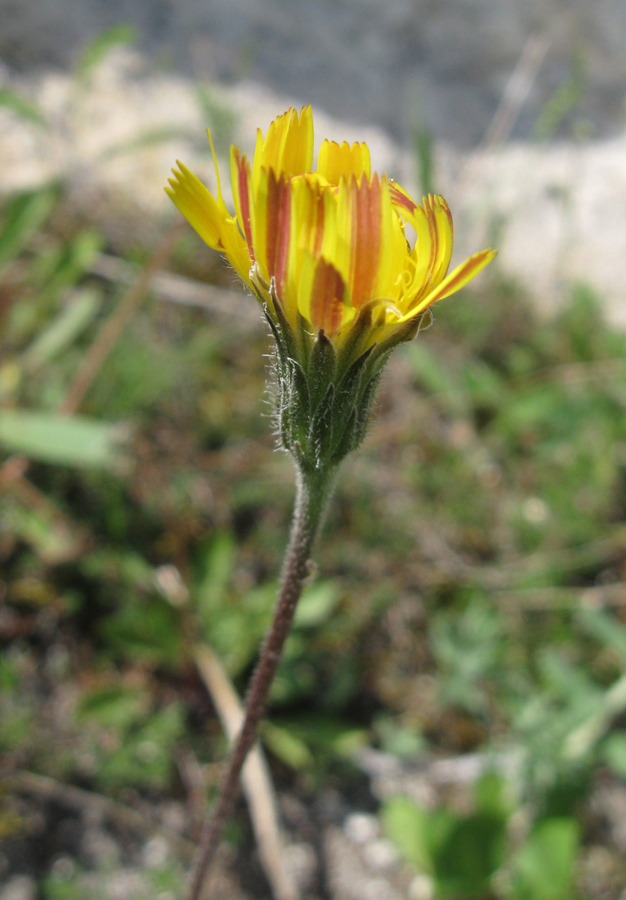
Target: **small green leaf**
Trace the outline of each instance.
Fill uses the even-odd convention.
[[[34,233],[39,230],[52,211],[56,200],[56,191],[46,188],[36,192],[19,196],[12,201],[4,213],[0,238],[0,271],[22,251]]]
[[[340,596],[337,586],[329,581],[316,584],[305,589],[296,609],[294,627],[305,628],[318,627],[330,618],[340,600]]]
[[[387,714],[382,714],[375,720],[375,733],[383,751],[401,760],[405,760],[413,763],[425,752],[426,741],[422,734],[414,728],[404,727],[397,722],[394,717]]]
[[[290,730],[265,721],[262,726],[261,734],[263,741],[271,752],[279,759],[295,771],[311,768],[314,762],[314,757],[305,742]]]
[[[64,417],[54,413],[18,410],[0,410],[0,446],[5,452],[19,454],[31,459],[47,463],[80,468],[113,468],[120,462],[119,427],[83,417]]]
[[[140,660],[146,664],[165,666],[175,668],[180,660],[182,637],[177,611],[164,599],[152,596],[148,602],[127,602],[101,623],[100,631],[115,656],[122,655],[131,660]]]
[[[515,864],[514,885],[515,897],[521,900],[571,900],[575,896],[573,886],[574,870],[580,838],[578,825],[573,818],[551,818],[539,823],[519,852]]]
[[[478,811],[482,813],[487,814],[506,816],[512,811],[510,807],[510,802],[506,795],[506,783],[499,775],[493,772],[487,772],[477,781],[474,793],[475,804]]]
[[[429,828],[429,813],[407,798],[401,797],[396,797],[387,802],[383,810],[383,826],[388,836],[395,844],[404,859],[421,872],[432,875],[434,871],[433,861],[430,849],[428,836]]]
[[[626,661],[626,628],[616,617],[602,610],[582,607],[577,614],[577,622],[589,633],[605,646],[610,647],[618,653],[622,661]]]
[[[174,702],[152,716],[139,728],[133,727],[125,733],[117,746],[110,751],[103,753],[97,773],[97,780],[106,788],[117,788],[125,786],[145,786],[162,789],[168,785],[173,759],[173,749],[183,729],[183,717],[181,707]]]
[[[65,521],[56,521],[53,528],[48,509],[30,508],[16,501],[11,502],[8,498],[3,501],[0,511],[0,531],[4,528],[34,549],[41,561],[49,565],[53,565],[74,560],[80,555],[83,542],[78,532],[71,529]]]
[[[91,722],[105,728],[124,728],[139,720],[145,714],[149,704],[149,695],[144,691],[123,688],[120,684],[111,687],[97,688],[84,696],[78,705],[76,712],[76,719],[78,723]]]
[[[11,111],[21,118],[41,127],[48,127],[48,123],[38,107],[17,93],[8,89],[0,89],[0,106]]]
[[[49,362],[72,344],[77,337],[85,330],[95,317],[101,307],[101,297],[99,293],[91,289],[87,288],[78,292],[71,302],[67,305],[48,327],[33,342],[24,355],[24,362],[28,369],[32,371]]]
[[[105,31],[83,50],[76,68],[76,74],[79,79],[86,79],[92,72],[106,57],[115,47],[132,45],[136,38],[136,30],[128,24],[120,24]]]
[[[55,301],[76,285],[87,272],[101,247],[101,239],[98,234],[92,231],[86,230],[81,232],[68,246],[64,247],[54,272],[46,281],[40,291],[40,298]]]
[[[226,531],[215,535],[204,555],[201,566],[202,573],[195,592],[197,607],[201,617],[204,618],[219,609],[223,602],[235,569],[237,547],[233,536]]]
[[[436,881],[441,895],[456,900],[480,900],[489,894],[491,878],[500,867],[504,860],[506,818],[499,814],[478,812],[466,818],[457,818],[445,810],[438,810],[432,817],[431,827],[438,831],[437,837],[432,837]]]
[[[612,734],[604,741],[601,750],[601,755],[608,766],[622,780],[626,781],[626,731],[621,730]]]

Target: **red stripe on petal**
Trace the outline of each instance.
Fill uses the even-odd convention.
[[[330,264],[323,259],[319,259],[316,266],[312,292],[310,308],[312,325],[317,329],[323,328],[328,335],[332,337],[341,327],[344,301],[346,286],[339,272]]]
[[[428,222],[432,240],[432,247],[431,258],[428,271],[428,278],[431,282],[433,277],[436,263],[439,256],[439,250],[440,238],[437,220],[436,218],[434,197],[429,194],[426,205]]]
[[[238,184],[239,200],[244,230],[244,234],[252,262],[255,259],[253,245],[251,223],[250,201],[249,180],[249,170],[245,154],[241,159],[236,151],[235,157],[238,173]]]
[[[291,194],[287,179],[281,176],[277,176],[272,169],[268,174],[268,193],[266,219],[267,268],[269,276],[275,280],[278,295],[281,300],[286,277],[289,255],[290,227],[291,213]]]
[[[403,191],[394,183],[390,181],[389,186],[390,195],[393,205],[407,211],[408,215],[413,215],[418,204],[417,204]]]
[[[266,217],[265,225],[266,231],[266,241],[267,267],[270,277],[274,276],[278,225],[278,208],[279,210],[278,183],[274,172],[271,168],[268,173],[267,202],[265,213]]]
[[[350,284],[353,304],[357,309],[371,299],[379,263],[381,238],[381,186],[378,177],[374,175],[370,184],[364,175],[358,184],[352,177],[350,185],[351,213],[351,273]]]

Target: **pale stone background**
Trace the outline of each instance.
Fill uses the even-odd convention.
[[[140,47],[165,66],[197,78],[232,83],[250,79],[279,93],[290,93],[324,108],[330,115],[362,124],[376,123],[403,141],[417,124],[425,125],[438,137],[471,146],[480,141],[511,72],[532,32],[548,37],[551,48],[514,135],[528,137],[539,110],[576,61],[584,68],[585,97],[576,115],[589,119],[599,134],[613,133],[625,123],[626,45],[626,3],[622,0],[298,0],[124,0],[0,0],[0,58],[25,69],[73,62],[84,43],[119,21],[136,26]]]

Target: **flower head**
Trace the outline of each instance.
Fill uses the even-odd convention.
[[[331,385],[335,394],[355,363],[363,370],[351,390],[364,410],[362,392],[373,397],[373,384],[392,346],[415,335],[424,313],[438,301],[458,291],[491,262],[496,252],[483,249],[448,274],[453,244],[453,226],[449,209],[443,197],[430,195],[418,205],[398,183],[372,172],[368,145],[323,141],[313,170],[313,122],[310,106],[298,113],[293,108],[272,122],[265,138],[259,129],[252,165],[234,146],[231,150],[231,181],[235,212],[231,214],[224,201],[212,143],[218,185],[214,197],[180,161],[167,193],[209,247],[220,251],[259,300],[277,339],[279,378],[292,384],[281,393],[308,391],[309,420],[316,415]],[[284,437],[293,429],[281,424],[282,441],[293,450],[294,440],[301,448],[303,423],[298,437]],[[416,235],[412,247],[406,237],[409,229]],[[326,402],[337,412],[337,399],[330,397]]]
[[[418,204],[395,182],[372,173],[368,145],[324,141],[319,151],[317,169],[313,170],[313,122],[310,106],[298,113],[292,109],[272,122],[265,139],[259,129],[252,165],[234,146],[231,151],[231,181],[236,215],[231,214],[224,203],[218,174],[215,198],[185,166],[179,163],[167,193],[207,244],[223,253],[244,282],[272,309],[277,300],[292,325],[299,313],[312,330],[322,329],[336,342],[344,341],[360,309],[373,303],[373,319],[385,336],[468,283],[493,259],[494,251],[477,252],[448,275],[453,243],[452,217],[444,198],[430,195]],[[404,233],[408,223],[417,235],[411,248]]]

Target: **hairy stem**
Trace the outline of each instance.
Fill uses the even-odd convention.
[[[280,662],[283,648],[290,631],[297,603],[301,595],[304,581],[308,574],[313,550],[334,481],[334,471],[310,471],[298,466],[295,509],[273,621],[264,643],[257,666],[252,677],[245,703],[245,718],[239,735],[232,748],[220,781],[218,798],[211,814],[205,822],[199,842],[198,852],[191,875],[187,900],[199,900],[206,875],[218,849],[224,827],[231,815],[240,789],[240,774],[248,753],[256,740],[258,725],[264,713],[270,689]]]

